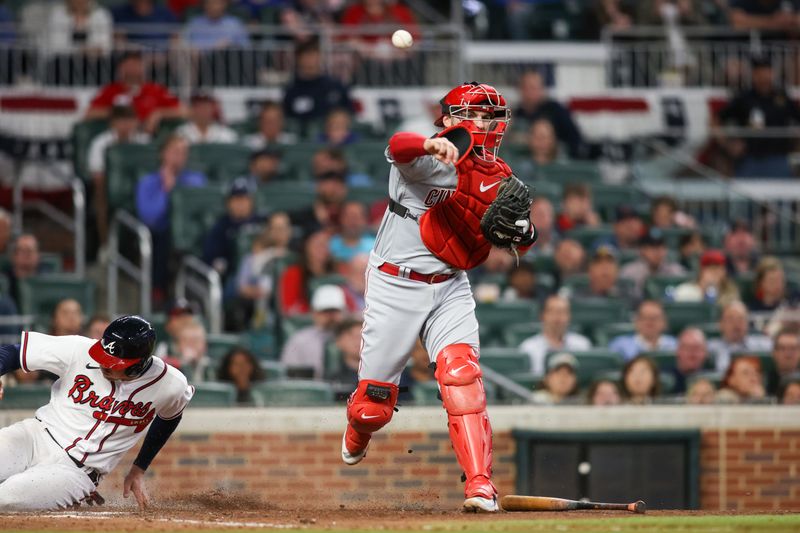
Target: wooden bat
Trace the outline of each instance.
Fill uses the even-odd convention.
[[[503,510],[511,512],[520,512],[590,510],[600,510],[627,511],[643,515],[646,511],[646,503],[640,500],[632,503],[601,503],[580,501],[549,497],[514,495],[506,495],[501,498],[500,502]]]

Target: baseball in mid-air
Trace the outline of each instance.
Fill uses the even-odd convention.
[[[413,44],[413,37],[408,31],[403,29],[399,29],[394,32],[391,39],[393,45],[397,48],[401,49],[405,49],[410,48]]]

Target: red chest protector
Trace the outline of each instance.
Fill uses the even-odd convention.
[[[489,205],[496,197],[498,184],[502,178],[509,176],[512,172],[509,166],[499,159],[494,162],[486,162],[477,157],[472,150],[473,142],[472,135],[466,128],[455,126],[440,133],[439,136],[448,137],[459,149],[461,156],[456,166],[457,178],[457,188],[449,198],[426,211],[419,219],[420,231],[423,243],[437,258],[457,269],[466,270],[476,267],[485,261],[489,253],[491,246],[484,237],[480,228],[480,221]],[[468,141],[468,148],[464,147]]]

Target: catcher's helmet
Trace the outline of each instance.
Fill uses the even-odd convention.
[[[449,116],[458,119],[472,132],[474,140],[474,149],[477,156],[487,161],[494,161],[496,157],[505,130],[510,120],[510,111],[506,104],[505,98],[491,85],[478,83],[473,81],[461,85],[451,90],[440,100],[442,115],[433,123],[440,127],[444,126],[444,117]],[[489,124],[481,130],[474,123],[474,111],[482,111],[490,114]]]
[[[104,332],[102,338],[95,343],[89,350],[89,355],[103,368],[111,370],[125,370],[125,374],[131,377],[135,377],[142,374],[151,366],[156,337],[155,332],[150,323],[141,317],[134,315],[127,315],[118,318],[111,322]]]

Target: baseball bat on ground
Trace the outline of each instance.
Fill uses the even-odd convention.
[[[602,503],[572,500],[549,497],[514,495],[507,495],[502,497],[500,501],[502,509],[511,512],[552,511],[595,510],[627,511],[643,515],[646,511],[646,504],[641,500],[631,503]]]

